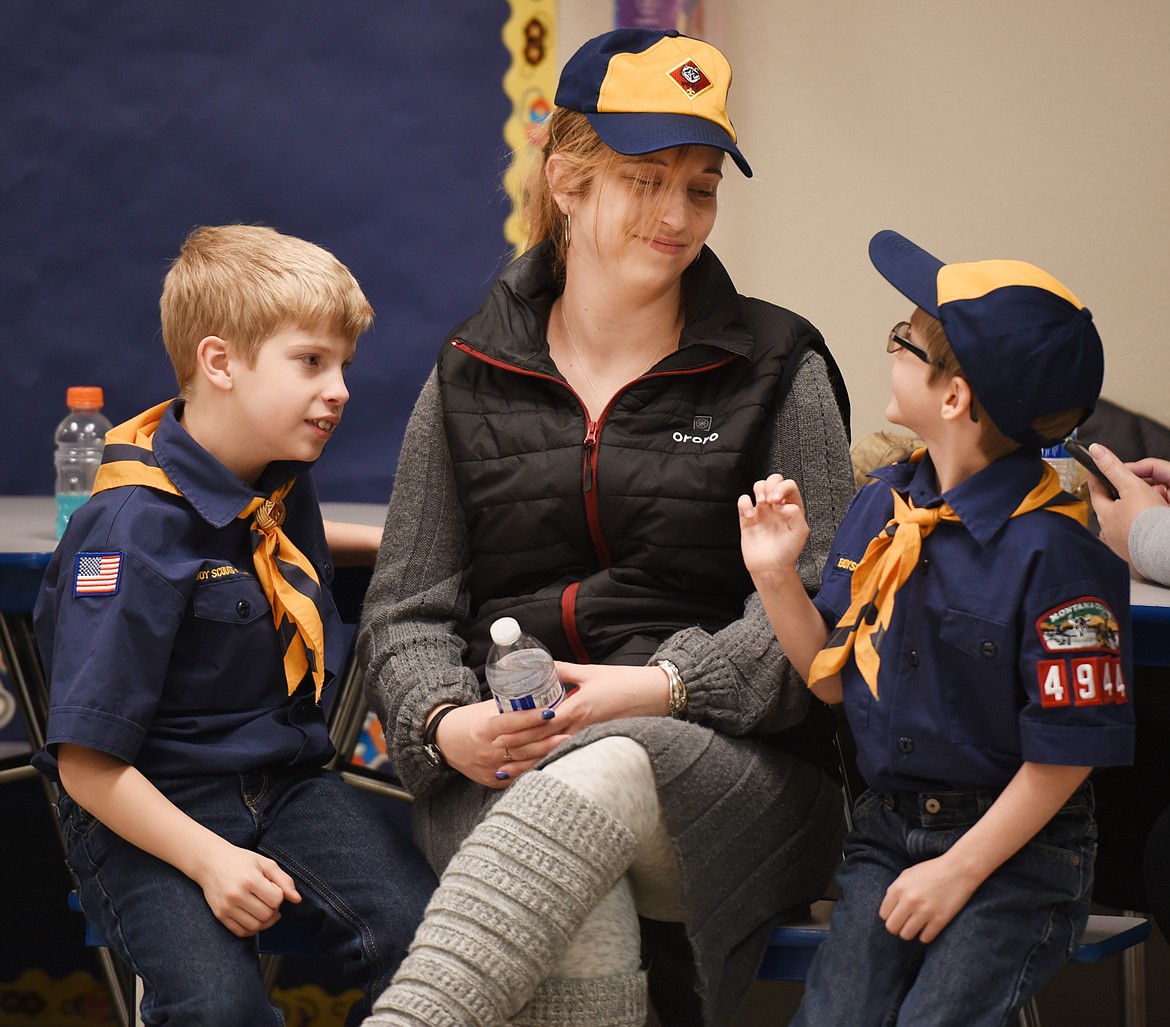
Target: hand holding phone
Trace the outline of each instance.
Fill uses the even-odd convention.
[[[1063,445],[1067,453],[1100,481],[1106,489],[1111,498],[1115,500],[1119,498],[1119,494],[1116,488],[1106,475],[1101,471],[1084,445],[1075,439],[1064,439]]]

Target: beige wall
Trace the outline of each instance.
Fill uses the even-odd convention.
[[[1170,347],[1160,334],[1170,322],[1170,5],[1164,0],[980,0],[726,0],[722,45],[735,70],[730,112],[756,177],[746,181],[731,168],[723,187],[720,219],[711,240],[742,291],[791,307],[819,325],[840,362],[852,395],[854,437],[882,428],[889,376],[883,341],[891,324],[909,315],[909,305],[872,269],[865,250],[870,236],[884,227],[899,230],[946,261],[1006,257],[1030,260],[1056,275],[1091,308],[1107,349],[1105,397],[1170,423]],[[559,44],[562,61],[585,39],[612,26],[613,4],[602,0],[560,0]]]

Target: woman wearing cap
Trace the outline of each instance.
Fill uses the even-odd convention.
[[[813,528],[801,572],[814,590],[834,530],[853,492],[841,381],[819,332],[795,313],[740,296],[705,241],[713,225],[725,154],[750,176],[725,109],[731,69],[718,49],[673,32],[617,30],[586,43],[565,67],[528,211],[532,248],[505,270],[478,313],[452,331],[411,417],[360,639],[372,703],[385,723],[393,763],[415,796],[415,838],[443,877],[411,952],[368,1024],[642,1024],[648,1007],[641,953],[646,944],[651,995],[661,1020],[672,1025],[726,1023],[753,981],[772,922],[820,896],[839,851],[840,809],[829,709],[812,699],[775,640],[740,559],[735,499],[751,482],[775,469],[801,482]],[[569,694],[552,709],[499,714],[482,681],[491,623],[506,614],[550,648]]]

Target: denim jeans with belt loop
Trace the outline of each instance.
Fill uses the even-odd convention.
[[[999,793],[987,790],[885,793],[868,791],[859,798],[837,878],[841,896],[834,909],[829,935],[815,956],[794,1027],[894,1027],[957,1027],[999,1027],[1010,1022],[1050,975],[1069,959],[1083,934],[1089,912],[1096,839],[1091,786],[1086,781],[1031,841],[996,870],[932,942],[905,941],[888,932],[878,912],[887,890],[904,869],[945,854],[993,804]]]

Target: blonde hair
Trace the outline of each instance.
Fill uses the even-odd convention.
[[[165,277],[160,306],[163,340],[175,370],[181,394],[185,395],[195,374],[198,344],[207,336],[217,336],[231,343],[249,366],[254,366],[261,344],[284,327],[328,328],[352,343],[372,324],[374,313],[354,276],[331,254],[319,246],[264,226],[231,225],[196,228],[188,235]]]
[[[616,154],[597,135],[584,115],[577,111],[557,107],[542,125],[543,140],[539,165],[531,170],[523,196],[524,217],[528,227],[527,247],[531,248],[546,239],[550,240],[553,250],[553,266],[558,278],[563,278],[568,246],[567,219],[553,197],[546,173],[549,158],[556,153],[562,160],[562,189],[572,195],[587,196],[594,181],[611,163]]]
[[[966,378],[940,321],[920,308],[925,349],[931,361],[931,371],[928,381],[932,384],[942,378],[959,377]],[[993,461],[1018,448],[1020,444],[1003,433],[989,416],[972,389],[971,394],[972,419],[980,422],[982,430],[979,441],[980,452]],[[1081,423],[1087,411],[1079,407],[1042,416],[1032,421],[1030,427],[1042,438],[1054,440],[1062,439]]]
[[[554,274],[563,284],[569,239],[568,219],[555,200],[546,172],[549,160],[554,155],[559,158],[558,189],[573,196],[586,197],[597,181],[616,166],[642,164],[659,159],[655,153],[631,156],[618,153],[603,142],[581,112],[557,107],[542,126],[544,137],[539,165],[530,171],[522,197],[524,219],[528,227],[527,247],[531,248],[547,239],[552,245]],[[666,194],[682,171],[680,161],[663,181],[634,180],[631,190],[640,212],[637,221],[628,228],[630,239],[660,220]],[[684,156],[692,147],[671,148]],[[661,195],[660,203],[640,203]]]

